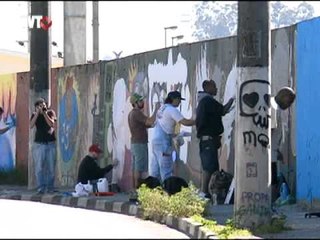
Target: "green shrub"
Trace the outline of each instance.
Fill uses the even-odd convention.
[[[242,236],[240,237],[252,236],[252,234],[248,229],[236,228],[233,220],[232,219],[228,219],[224,227],[218,233],[219,238],[224,239],[233,239],[237,237]]]
[[[225,226],[221,225],[217,225],[216,221],[203,218],[202,216],[197,215],[192,217],[193,220],[203,225],[204,227],[217,235],[219,239],[233,239],[239,237],[245,237],[252,236],[252,234],[249,230],[236,228],[233,222],[233,220],[229,219],[226,222]]]
[[[202,199],[198,196],[197,190],[194,185],[190,184],[188,188],[184,188],[179,192],[175,194],[170,196],[169,199],[168,211],[170,215],[177,217],[190,217],[197,214],[202,214],[204,211],[206,203],[206,201]]]
[[[170,215],[176,217],[190,217],[196,214],[202,214],[205,207],[206,201],[200,198],[197,193],[197,190],[193,184],[189,184],[189,187],[183,188],[180,192],[170,196],[160,187],[153,189],[148,188],[145,184],[141,184],[143,185],[137,190],[138,194],[138,200],[140,203],[144,213],[144,217],[153,219],[161,216],[165,216]]]
[[[190,218],[195,222],[202,224],[207,229],[217,234],[219,239],[224,239],[240,237],[253,236],[249,230],[236,228],[232,220],[227,220],[226,225],[218,225],[214,219],[208,219],[203,217],[204,210],[207,203],[207,201],[198,196],[198,190],[191,182],[188,187],[183,189],[179,192],[170,196],[160,187],[153,189],[148,188],[144,183],[137,191],[138,193],[138,200],[140,203],[143,210],[144,217],[150,219],[159,221],[159,218],[169,215],[176,217],[181,217]]]
[[[286,221],[284,218],[275,218],[273,219],[272,219],[270,224],[260,225],[262,226],[256,227],[258,228],[254,230],[255,235],[256,234],[263,234],[274,233],[278,233],[287,230],[291,230],[291,228],[286,226],[285,227]]]
[[[168,194],[165,192],[159,187],[152,189],[148,188],[145,184],[141,184],[143,185],[137,190],[138,194],[138,201],[139,201],[144,212],[144,217],[153,219],[157,216],[163,216],[168,214]]]

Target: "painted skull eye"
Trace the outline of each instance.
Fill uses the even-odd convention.
[[[265,94],[264,97],[265,102],[268,107],[270,107],[270,95],[269,94]]]
[[[259,100],[259,96],[258,93],[254,92],[253,92],[249,94],[244,94],[243,96],[243,100],[247,106],[248,105],[250,108],[254,108],[257,104]]]

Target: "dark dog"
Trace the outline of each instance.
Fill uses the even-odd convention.
[[[214,172],[211,176],[209,183],[209,192],[211,196],[216,195],[217,199],[217,204],[223,204],[229,189],[230,185],[232,181],[233,177],[230,173],[226,172],[223,169],[219,171],[218,170]],[[211,200],[213,204],[213,199],[211,199]]]
[[[159,180],[158,179],[158,178],[151,176],[146,177],[148,178],[142,179],[141,178],[140,185],[141,187],[141,184],[146,184],[147,187],[153,189],[159,186],[161,186],[161,184]]]
[[[176,193],[181,191],[183,186],[184,187],[187,188],[188,186],[188,184],[183,178],[175,176],[171,176],[164,180],[163,185],[163,189],[170,195],[172,195]]]

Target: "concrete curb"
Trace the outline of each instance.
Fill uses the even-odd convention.
[[[47,195],[25,194],[17,194],[15,193],[13,194],[0,195],[0,199],[20,200],[29,201],[40,202],[50,204],[58,205],[102,211],[118,213],[137,217],[138,218],[143,219],[143,210],[137,205],[135,203],[127,202],[112,201],[102,198],[100,199],[88,197],[81,197],[63,196],[59,194]],[[201,224],[194,222],[187,218],[179,218],[168,216],[157,221],[161,224],[164,224],[183,233],[187,235],[193,239],[217,239],[217,237],[214,233],[210,232],[204,228]]]

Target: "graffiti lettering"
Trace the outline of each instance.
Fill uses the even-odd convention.
[[[251,177],[257,177],[257,163],[253,162],[249,163],[247,163],[246,166],[246,174],[248,178]]]
[[[241,198],[242,202],[246,202],[250,203],[251,202],[255,203],[260,202],[268,202],[269,198],[268,194],[264,193],[254,192],[242,192],[242,194]]]
[[[261,145],[262,146],[266,148],[267,146],[268,148],[269,143],[269,139],[267,135],[262,133],[258,135],[258,141]]]
[[[247,137],[249,138],[248,140],[248,144],[249,142],[251,145],[252,141],[252,137],[253,139],[253,144],[256,148],[257,143],[256,134],[252,131],[245,131],[247,132],[243,132],[244,144],[247,144]]]
[[[245,31],[247,32],[244,36],[243,34],[244,39],[243,43],[242,56],[245,58],[260,58],[261,56],[261,31],[257,32],[249,31]]]
[[[255,132],[251,131],[245,131],[244,133],[243,131],[244,144],[253,144],[256,148],[257,142],[257,140],[262,147],[267,148],[269,145],[269,138],[266,134],[260,133],[258,136],[258,140]]]
[[[61,182],[63,186],[70,186],[75,184],[74,179],[73,181],[73,176],[68,173],[70,172],[65,173],[67,174],[62,174],[61,178]]]
[[[91,114],[94,116],[96,116],[96,113],[95,115],[97,108],[97,94],[94,94],[94,98],[93,107],[91,110]]]
[[[261,217],[269,216],[271,215],[271,211],[268,207],[263,205],[249,204],[248,206],[242,205],[240,207],[238,211],[237,210],[237,215],[239,215],[241,217],[245,215],[251,215],[249,216],[256,215],[257,215]]]

